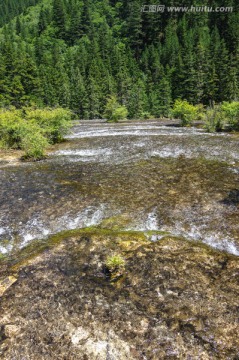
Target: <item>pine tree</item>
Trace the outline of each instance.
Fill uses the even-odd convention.
[[[18,36],[21,32],[22,27],[21,22],[19,16],[16,18],[16,33]]]
[[[86,90],[85,83],[84,85],[84,80],[79,70],[79,68],[74,68],[73,66],[70,70],[70,88],[71,94],[70,99],[70,106],[72,110],[80,116],[80,118],[87,118],[88,116],[88,109],[89,105],[88,100],[88,96]]]
[[[133,50],[137,59],[139,57],[142,47],[142,22],[141,11],[141,7],[139,2],[134,0],[135,1],[130,1],[128,4],[128,13],[126,30],[130,45]]]
[[[87,85],[88,101],[89,102],[86,111],[90,119],[98,118],[100,115],[100,100],[99,102],[100,95],[99,86],[92,75],[88,79]]]
[[[145,85],[143,81],[139,80],[133,84],[131,89],[129,91],[128,99],[126,105],[128,110],[128,114],[129,118],[137,118],[135,119],[142,117],[142,114],[146,111],[147,97],[145,89]]]
[[[56,33],[59,38],[64,38],[66,33],[66,16],[65,9],[64,5],[63,0],[53,0],[53,10],[52,17],[54,25],[56,28]]]
[[[18,108],[24,105],[25,99],[24,97],[25,93],[23,85],[21,81],[21,77],[17,75],[13,78],[12,82],[11,87],[10,97],[11,95],[11,102],[14,106]]]
[[[10,99],[9,94],[10,89],[7,76],[6,75],[6,69],[3,56],[0,56],[0,106],[4,106],[8,104]],[[2,55],[1,53],[0,55]]]
[[[159,105],[157,110],[158,110],[156,114],[155,115],[162,117],[167,117],[169,116],[172,103],[171,83],[170,82],[170,72],[168,68],[167,70],[168,74],[164,72],[161,79],[159,83],[158,90]]]
[[[41,34],[47,27],[48,21],[47,23],[47,18],[46,13],[43,7],[41,7],[40,14],[39,13],[38,28],[38,35],[42,35]]]
[[[90,4],[89,0],[83,0],[83,7],[80,20],[80,29],[79,29],[81,36],[87,35],[90,33],[91,25],[91,17],[90,8]]]

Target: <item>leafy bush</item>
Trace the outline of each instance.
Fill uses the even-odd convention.
[[[22,137],[22,148],[25,152],[24,158],[27,159],[38,160],[44,158],[45,154],[44,152],[46,148],[49,144],[41,129],[38,125],[33,123],[30,127],[27,128]]]
[[[200,107],[189,104],[186,100],[176,100],[175,102],[171,113],[172,117],[179,118],[181,121],[181,125],[183,126],[187,126],[191,124],[193,120],[196,120],[198,116],[199,112],[199,108]]]
[[[4,110],[0,111],[0,139],[3,147],[10,148],[21,148],[21,128],[24,127],[24,122],[22,118],[22,114],[20,110],[11,109],[13,110],[4,111]]]
[[[128,113],[128,111],[126,107],[125,106],[121,106],[117,101],[117,100],[115,96],[111,96],[108,100],[105,109],[104,116],[107,120],[111,121],[116,122],[127,117]]]
[[[228,102],[223,102],[221,106],[221,108],[225,115],[225,120],[227,121],[228,119],[228,124],[234,129],[239,129],[239,102],[235,101],[230,103]]]
[[[140,118],[145,119],[146,120],[154,118],[153,117],[150,113],[145,111],[146,112],[142,112]]]
[[[205,128],[210,132],[216,131],[220,131],[226,128],[228,128],[238,130],[239,128],[239,102],[233,101],[235,102],[228,103],[230,102],[224,102],[221,104],[216,106],[212,109],[208,109],[205,113],[204,117],[205,123]]]
[[[56,143],[62,140],[71,125],[70,118],[71,120],[71,115],[70,111],[61,108],[55,109],[40,109],[26,108],[19,110],[13,108],[9,110],[0,110],[0,143],[2,147],[9,148],[21,149],[25,150],[25,154],[24,158],[31,158],[35,160],[41,159],[44,155],[45,148],[51,143]]]
[[[68,132],[71,125],[71,111],[62,108],[52,109],[37,109],[27,108],[25,110],[26,116],[25,114],[27,120],[34,120],[43,130],[49,142],[53,144],[57,143],[63,140],[64,136]]]
[[[225,115],[221,108],[221,106],[216,106],[215,108],[211,109],[207,109],[204,115],[204,123],[205,121],[204,127],[208,132],[212,132],[219,131],[223,130],[225,122]]]

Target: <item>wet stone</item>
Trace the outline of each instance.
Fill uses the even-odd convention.
[[[135,247],[136,235],[91,229],[67,237],[63,234],[60,242],[48,250],[34,254],[20,264],[18,281],[6,290],[1,299],[0,316],[5,320],[2,341],[6,346],[1,356],[2,360],[19,359],[36,360],[41,358],[48,359],[156,359],[235,359],[238,353],[239,345],[238,335],[239,327],[237,323],[239,287],[238,281],[239,265],[238,258],[215,251],[204,245],[196,244],[180,239],[165,237],[158,242],[150,242],[139,236],[138,247]],[[125,273],[123,279],[112,283],[99,269],[113,249],[125,259]]]
[[[0,297],[2,296],[9,287],[17,281],[17,277],[13,276],[8,276],[8,277],[0,279]]]

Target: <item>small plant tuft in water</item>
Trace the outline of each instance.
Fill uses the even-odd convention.
[[[121,255],[115,254],[116,255],[108,256],[105,263],[105,264],[110,273],[117,273],[117,275],[122,275],[125,269],[125,261],[123,257]]]

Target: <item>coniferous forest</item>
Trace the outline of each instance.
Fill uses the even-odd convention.
[[[0,10],[0,107],[7,107],[11,105],[17,108],[32,105],[53,107],[58,106],[70,108],[80,118],[98,118],[103,117],[107,100],[111,96],[116,96],[118,102],[127,108],[128,118],[168,116],[172,104],[178,99],[185,99],[191,104],[202,104],[208,106],[226,101],[237,101],[239,93],[239,16],[237,0],[204,1],[204,5],[223,6],[232,6],[234,11],[227,13],[204,12],[194,13],[154,13],[141,11],[144,0],[125,1],[105,0],[55,0],[51,1],[29,0],[4,0]],[[179,1],[164,0],[164,5],[182,5]],[[195,5],[195,1],[184,1],[183,5]],[[155,4],[153,0],[146,4]]]

